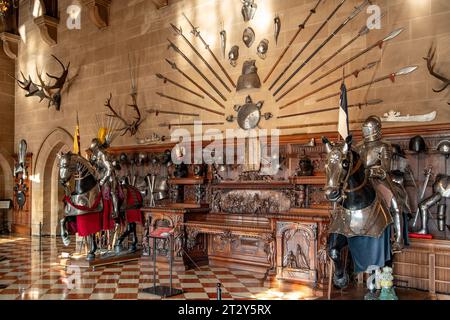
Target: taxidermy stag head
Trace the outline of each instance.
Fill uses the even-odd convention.
[[[436,52],[436,48],[433,44],[429,49],[427,57],[423,59],[427,61],[427,67],[431,75],[444,83],[441,89],[433,89],[433,91],[437,93],[442,92],[448,87],[450,86],[450,79],[440,74],[435,71],[436,62],[433,60],[435,60]]]
[[[112,94],[110,94],[110,97],[106,100],[105,104],[106,108],[113,114],[107,114],[107,116],[115,118],[122,122],[124,126],[117,131],[122,131],[121,136],[124,136],[128,131],[132,137],[133,136],[136,135],[140,126],[140,125],[146,120],[142,118],[141,113],[137,104],[137,94],[134,90],[130,95],[132,98],[132,104],[127,105],[132,108],[136,113],[134,120],[130,122],[123,117],[112,107],[111,102],[112,98]]]
[[[27,79],[21,71],[22,80],[16,80],[20,88],[27,91],[26,97],[36,96],[40,98],[40,102],[45,99],[49,100],[48,101],[48,108],[54,106],[57,111],[59,111],[61,106],[61,98],[63,90],[65,86],[66,82],[71,82],[71,80],[67,81],[69,71],[70,63],[66,67],[56,56],[52,55],[53,58],[59,63],[62,68],[62,73],[60,76],[56,76],[46,73],[47,77],[48,77],[54,80],[54,84],[49,83],[45,83],[42,77],[42,72],[38,71],[36,66],[36,71],[39,82],[39,84],[33,82],[30,75]]]

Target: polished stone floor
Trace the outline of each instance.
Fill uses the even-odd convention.
[[[157,300],[161,297],[141,292],[143,288],[152,287],[153,271],[149,257],[144,257],[137,261],[101,267],[94,269],[66,268],[60,265],[60,256],[62,252],[74,252],[74,247],[62,248],[60,238],[42,238],[40,243],[39,238],[19,237],[0,237],[0,300],[17,300],[110,299],[146,299]],[[292,300],[303,299],[318,299],[311,290],[305,287],[297,286],[286,288],[270,288],[265,286],[253,276],[251,272],[232,270],[225,268],[202,267],[198,269],[174,273],[173,280],[174,286],[183,289],[184,293],[169,299],[217,299],[216,290],[217,283],[221,283],[223,289],[222,296],[223,300],[256,299],[288,299]],[[333,292],[333,299],[362,299],[365,293],[363,289],[349,289],[343,292]],[[434,298],[425,293],[412,290],[399,290],[397,292],[401,299],[427,299]],[[169,272],[165,270],[157,270],[157,284],[169,284]]]

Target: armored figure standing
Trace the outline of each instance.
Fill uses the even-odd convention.
[[[403,230],[404,225],[403,216],[403,210],[399,201],[399,188],[395,187],[390,173],[391,169],[392,155],[393,150],[392,146],[389,142],[382,140],[382,127],[381,120],[376,116],[370,116],[364,123],[362,127],[363,138],[363,142],[356,146],[356,150],[359,154],[366,168],[369,172],[369,176],[377,192],[390,208],[391,213],[394,219],[395,241],[393,245],[393,252],[401,251],[404,245]]]
[[[117,181],[116,177],[113,163],[104,147],[97,138],[94,138],[91,143],[89,150],[91,151],[90,160],[96,167],[99,173],[99,184],[102,190],[103,194],[106,199],[110,199],[112,203],[112,219],[119,219],[119,201],[117,193]]]

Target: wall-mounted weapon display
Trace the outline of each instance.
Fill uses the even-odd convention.
[[[197,104],[192,103],[188,101],[182,100],[175,97],[169,96],[159,92],[156,93],[160,96],[160,97],[175,101],[183,104],[191,106],[195,108],[203,110],[209,112],[219,115],[225,116],[225,114],[224,113],[213,110],[206,107],[201,106]]]
[[[271,85],[268,90],[272,90],[275,86],[281,79],[302,54],[310,45],[316,38],[329,22],[338,11],[343,5],[344,4],[346,0],[341,0],[340,2],[331,13],[328,17],[320,26],[312,36],[306,43],[302,48],[294,57]]]
[[[425,59],[427,63],[427,68],[430,74],[434,77],[443,82],[443,84],[442,88],[438,89],[434,89],[432,90],[436,93],[444,92],[443,91],[450,86],[450,79],[447,77],[442,75],[435,71],[436,64],[435,60],[436,52],[436,48],[432,43],[432,45],[429,50],[428,53],[427,57],[424,57],[424,61]],[[448,104],[450,105],[450,101]]]
[[[347,93],[352,91],[366,87],[371,85],[375,83],[381,82],[387,80],[389,80],[395,83],[396,77],[403,76],[407,75],[417,70],[419,66],[409,66],[404,68],[403,68],[396,72],[385,76],[374,79],[373,80],[347,89]],[[327,96],[317,99],[316,102],[320,102],[336,96],[340,96],[340,91],[339,93],[327,95]]]
[[[27,153],[27,144],[26,140],[22,139],[19,143],[18,156],[18,160],[16,165],[14,169],[13,176],[17,178],[20,173],[24,179],[27,179],[28,174],[27,169],[26,157]]]
[[[205,75],[185,54],[171,41],[168,39],[166,40],[170,43],[169,44],[168,48],[172,49],[182,57],[208,84],[222,99],[222,100],[227,101],[225,97],[218,89]]]
[[[266,59],[268,50],[269,48],[269,41],[266,39],[264,39],[258,44],[257,49],[257,54],[262,60]]]
[[[359,15],[363,10],[370,2],[369,0],[366,0],[357,7],[354,10],[335,30],[335,31],[330,34],[313,52],[285,81],[280,86],[273,94],[275,96],[304,68],[332,39],[349,23]],[[279,98],[280,99],[285,96],[288,92],[292,91],[297,85],[293,87]],[[363,29],[362,35],[364,35],[365,30]]]
[[[276,118],[281,119],[290,118],[299,116],[303,116],[308,115],[321,113],[331,111],[338,111],[340,107],[336,106],[335,107],[321,108],[316,108],[317,110],[308,111],[299,113],[295,113],[286,115],[279,116]],[[383,103],[383,100],[379,99],[374,99],[365,102],[361,102],[356,104],[352,104],[347,106],[349,108],[361,108],[364,106],[370,106],[377,105]]]
[[[356,35],[326,59],[315,68],[302,78],[276,99],[277,103],[279,101],[292,91],[306,80],[312,75],[322,68],[328,63],[339,55],[343,51],[360,38],[368,34],[370,30],[365,24]],[[293,74],[293,75],[297,74],[303,67],[302,64]],[[337,33],[333,33],[329,36],[331,37]],[[379,19],[380,19],[385,15],[383,14]],[[304,64],[306,66],[307,59]]]
[[[192,94],[202,99],[206,98],[202,95],[182,85],[177,82],[166,77],[159,73],[157,73],[156,76],[160,79],[162,79],[164,83],[170,83]]]
[[[183,13],[184,18],[185,18],[191,27],[192,29],[191,33],[196,37],[198,37],[202,43],[205,47],[205,48],[210,54],[218,65],[229,81],[233,86],[234,87],[236,87],[236,85],[228,73],[220,62],[217,58],[216,56],[202,36],[199,30],[199,28],[194,26],[187,16]]]
[[[179,73],[194,85],[205,94],[222,108],[225,109],[225,106],[220,102],[213,96],[204,88],[201,86],[194,80],[188,75],[180,69],[178,67],[175,62],[165,59],[168,64],[175,70]]]
[[[30,75],[26,78],[22,72],[21,73],[23,80],[16,80],[20,88],[27,92],[26,97],[36,96],[40,98],[40,102],[45,99],[48,100],[48,108],[54,106],[57,111],[60,111],[61,105],[62,93],[70,84],[74,79],[76,75],[69,80],[68,77],[70,65],[70,61],[66,67],[56,56],[52,55],[53,58],[58,62],[62,69],[62,72],[60,76],[57,76],[46,73],[47,77],[48,77],[54,81],[53,85],[51,82],[47,83],[42,79],[42,72],[40,72],[36,65],[36,71],[39,82],[39,84],[33,82]]]
[[[302,23],[300,24],[298,29],[289,42],[277,60],[264,80],[265,84],[286,54],[289,49],[295,41],[301,32],[303,30],[304,30],[307,24],[310,19],[316,12],[318,7],[323,0],[318,0],[318,1],[314,7],[310,10],[308,15]]]
[[[279,16],[277,14],[274,19],[274,36],[275,44],[278,45],[278,40],[281,30],[281,20]]]
[[[248,96],[247,97],[244,105],[235,105],[234,110],[238,113],[236,117],[231,115],[227,117],[227,121],[230,122],[237,120],[239,127],[244,130],[248,130],[256,128],[259,124],[262,117],[263,117],[267,120],[271,119],[274,116],[270,113],[266,113],[262,115],[261,112],[264,102],[260,101],[256,103],[253,103],[252,97]]]
[[[242,73],[238,80],[236,91],[239,92],[244,90],[261,88],[261,84],[260,79],[257,72],[256,61],[254,60],[249,60],[245,62],[244,62],[243,66]]]
[[[255,0],[241,0],[241,1],[243,5],[241,11],[244,21],[247,22],[253,19],[255,15],[257,9],[257,5],[255,2]]]
[[[280,110],[287,108],[287,107],[305,99],[317,93],[322,91],[327,88],[331,86],[342,82],[343,79],[345,80],[346,79],[354,76],[356,79],[363,72],[371,69],[377,65],[380,61],[376,61],[370,63],[363,67],[355,70],[348,74],[344,75],[344,77],[343,78],[341,77],[314,90],[292,101],[291,101],[280,107]]]
[[[227,38],[227,33],[223,26],[223,22],[222,24],[222,31],[221,29],[219,36],[220,34],[220,41],[221,39],[220,45],[221,43],[221,49],[224,60],[226,58],[226,54]]]
[[[331,74],[338,70],[340,70],[345,66],[362,56],[369,52],[378,47],[378,48],[382,49],[384,44],[389,41],[395,38],[403,32],[404,28],[400,28],[393,31],[387,36],[383,39],[378,41],[352,57],[337,66],[311,82],[311,84],[314,84]]]
[[[194,126],[198,124],[194,122],[190,123],[163,123],[158,125],[161,127],[166,127],[170,130],[174,127],[183,127]],[[221,126],[225,124],[224,122],[202,122],[201,125],[204,126]]]
[[[189,40],[190,39],[187,39],[185,35],[184,35],[181,27],[177,28],[174,24],[170,23],[170,24],[172,28],[178,36],[179,35],[185,41],[195,54],[205,65],[211,72],[214,76],[224,87],[228,92],[231,92],[231,90],[227,85],[212,67],[205,59]]]
[[[237,66],[237,62],[239,57],[239,46],[236,45],[232,47],[228,55],[230,66],[231,64],[234,68],[235,67]]]
[[[250,48],[254,42],[256,37],[254,30],[250,27],[249,27],[244,30],[242,40],[248,49],[249,48]]]

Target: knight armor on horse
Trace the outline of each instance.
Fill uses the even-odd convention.
[[[398,183],[402,181],[391,173],[392,165],[393,147],[390,143],[382,139],[382,127],[381,120],[376,116],[370,116],[363,124],[362,129],[363,141],[354,148],[359,155],[366,169],[369,173],[368,177],[371,181],[377,193],[389,209],[393,217],[394,223],[395,241],[392,246],[395,253],[401,251],[405,244],[404,233],[405,224],[403,214],[405,209],[409,205],[404,201],[407,197],[403,187]]]

